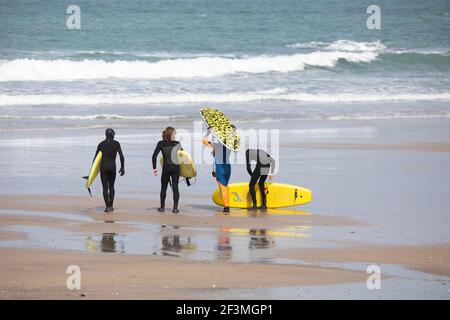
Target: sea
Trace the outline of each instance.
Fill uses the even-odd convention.
[[[159,125],[180,120],[193,121],[200,120],[198,110],[203,106],[221,107],[234,121],[280,122],[285,120],[313,121],[450,118],[450,4],[448,0],[372,1],[228,0],[137,0],[127,1],[109,0],[87,1],[46,0],[0,0],[0,131],[16,131],[103,127],[107,124],[128,127]],[[374,14],[368,6],[377,4],[379,29],[368,28],[368,22]],[[72,4],[79,8],[79,29],[68,28],[73,17]]]

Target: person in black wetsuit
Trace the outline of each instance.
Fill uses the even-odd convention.
[[[259,149],[247,149],[246,152],[246,163],[247,171],[251,177],[249,185],[249,189],[253,204],[253,206],[249,210],[253,211],[257,211],[257,205],[255,187],[258,181],[262,202],[259,209],[263,210],[267,210],[266,201],[266,197],[264,184],[269,175],[269,180],[271,180],[275,169],[275,161],[266,151]],[[257,162],[255,168],[252,172],[251,167],[251,161]]]
[[[122,177],[125,173],[124,166],[124,157],[121,148],[120,143],[113,138],[115,134],[114,130],[109,128],[105,131],[106,139],[99,144],[96,152],[94,158],[94,162],[97,155],[101,150],[102,154],[102,157],[100,169],[100,174],[103,190],[103,196],[106,208],[104,211],[109,212],[113,211],[113,205],[115,193],[114,185],[116,176],[116,157],[118,152],[120,157],[121,166],[119,173]]]
[[[180,167],[178,161],[178,156],[177,154],[179,150],[183,150],[181,144],[177,141],[174,140],[176,130],[172,127],[167,127],[162,133],[162,140],[158,142],[152,157],[153,173],[156,177],[158,172],[156,167],[157,157],[160,152],[162,152],[163,160],[163,166],[161,176],[160,208],[158,208],[158,211],[163,212],[165,207],[166,191],[170,180],[173,193],[173,212],[178,214],[179,191],[178,186],[180,174]]]

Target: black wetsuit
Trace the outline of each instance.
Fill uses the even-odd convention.
[[[253,204],[254,207],[256,207],[256,197],[255,186],[258,181],[260,190],[262,202],[262,206],[266,206],[266,195],[264,189],[264,184],[269,174],[274,172],[275,164],[275,160],[266,152],[260,149],[248,149],[246,152],[246,161],[247,171],[251,177],[249,185],[249,189]],[[256,164],[255,168],[252,172],[251,167],[251,162],[255,160]]]
[[[178,209],[179,193],[178,185],[180,174],[180,167],[178,163],[178,158],[177,153],[179,150],[183,150],[180,143],[177,141],[166,141],[162,140],[158,142],[158,143],[154,151],[152,158],[153,169],[156,169],[157,156],[161,151],[163,156],[163,166],[161,176],[161,187],[160,198],[161,208],[164,208],[165,206],[166,193],[169,182],[171,179],[173,193],[174,209]]]
[[[121,147],[119,142],[113,139],[106,139],[99,144],[95,155],[94,160],[100,150],[102,153],[102,159],[100,169],[100,174],[103,190],[103,196],[105,204],[107,208],[112,208],[114,200],[115,192],[114,186],[116,175],[116,159],[117,153],[119,153],[121,165],[120,171],[123,172],[124,170],[124,157],[122,152]]]

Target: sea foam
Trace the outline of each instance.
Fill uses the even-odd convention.
[[[9,61],[3,61],[0,65],[0,81],[47,81],[115,78],[150,79],[173,78],[216,77],[240,73],[248,73],[253,74],[273,72],[285,73],[304,70],[307,66],[333,68],[339,60],[343,60],[354,63],[369,63],[378,57],[376,52],[317,51],[311,53],[288,55],[266,56],[259,56],[244,58],[205,57],[182,59],[168,59],[152,62],[141,60],[128,61],[124,60],[109,61],[99,60],[83,60],[79,61],[59,59],[53,60],[25,59],[17,59]]]
[[[335,103],[339,102],[348,103],[354,102],[411,101],[425,101],[450,100],[450,92],[432,93],[382,93],[378,94],[374,93],[343,93],[317,94],[297,92],[290,93],[285,90],[279,89],[272,89],[272,90],[248,92],[238,92],[226,94],[220,93],[195,93],[173,94],[128,95],[54,95],[50,94],[36,95],[0,95],[0,106],[50,105],[98,105],[107,104],[130,105],[172,103],[226,103],[241,102],[264,101],[286,101],[316,103]]]

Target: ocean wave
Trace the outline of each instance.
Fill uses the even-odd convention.
[[[124,120],[114,124],[116,128],[126,128],[131,125],[136,126],[142,125],[144,122],[151,121],[172,120],[177,117],[152,116],[98,115],[87,115],[89,116],[80,115],[72,116],[58,115],[37,117],[31,116],[0,116],[0,120],[6,118],[26,120],[44,119],[48,121],[42,123],[46,127],[40,127],[38,121],[30,126],[28,121],[26,125],[9,127],[0,127],[0,131],[18,131],[41,130],[45,131],[49,130],[68,129],[93,129],[104,128],[100,121],[105,119],[116,120]],[[235,119],[235,124],[248,123],[277,123],[289,121],[346,121],[407,120],[415,120],[450,119],[450,111],[406,111],[405,112],[355,113],[329,114],[331,115],[319,114],[312,114],[297,116],[291,114],[283,116],[268,116],[266,115],[254,116],[250,119]],[[194,120],[187,117],[180,117],[185,121]],[[68,120],[63,122],[60,120]],[[85,124],[80,126],[81,123]]]
[[[395,112],[397,113],[375,114],[370,114],[364,115],[360,114],[350,115],[342,115],[330,116],[325,119],[328,120],[333,120],[337,121],[344,120],[378,120],[401,119],[425,119],[450,118],[450,112],[425,113],[421,112],[415,113],[407,113]]]
[[[103,104],[114,105],[129,105],[152,104],[177,103],[226,103],[241,102],[264,101],[286,101],[316,103],[350,103],[354,102],[421,101],[450,100],[450,92],[432,93],[387,93],[379,94],[373,93],[369,94],[359,93],[314,94],[308,93],[289,93],[286,89],[280,88],[270,90],[249,92],[239,92],[226,94],[198,93],[172,94],[138,95],[139,96],[127,95],[0,95],[0,106],[48,105],[99,105]]]
[[[24,115],[0,115],[0,119],[23,120],[154,120],[167,120],[182,119],[187,117],[182,115],[166,116],[134,116],[114,114],[94,114],[92,115],[48,115],[42,116]]]
[[[117,51],[95,50],[81,50],[77,51],[71,52],[66,52],[64,56],[75,56],[79,55],[94,56],[115,56],[122,57],[149,58],[165,58],[169,59],[188,58],[215,57],[232,58],[245,57],[245,55],[238,55],[230,53],[219,54],[215,53],[205,52],[186,52],[154,51]]]
[[[39,81],[117,78],[152,79],[174,78],[215,77],[239,73],[248,73],[253,74],[273,72],[285,73],[304,70],[306,66],[315,67],[334,67],[339,60],[343,60],[353,63],[369,63],[378,57],[376,52],[363,52],[359,53],[339,51],[317,52],[303,54],[268,56],[260,56],[245,58],[203,57],[196,58],[161,60],[157,62],[140,61],[136,60],[132,61],[118,60],[109,62],[102,60],[86,60],[78,61],[58,59],[54,60],[22,59],[11,60],[0,64],[0,81]]]
[[[363,114],[357,113],[357,114],[323,115],[318,116],[316,115],[307,115],[300,117],[291,116],[287,117],[267,117],[259,119],[253,119],[260,123],[267,123],[287,121],[320,121],[324,120],[331,121],[347,121],[354,120],[359,121],[380,120],[423,119],[437,119],[450,118],[450,112],[389,112],[385,113],[371,113]],[[249,120],[235,120],[234,123],[247,123]]]
[[[288,44],[287,47],[294,48],[314,49],[318,49],[338,51],[353,51],[362,52],[382,51],[388,48],[378,40],[371,42],[359,42],[348,40],[343,39],[332,42],[325,42],[315,41],[304,43],[300,43]]]
[[[450,56],[450,50],[446,48],[394,48],[388,47],[379,40],[370,42],[360,42],[342,39],[332,42],[326,42],[314,41],[303,43],[295,43],[286,45],[286,47],[292,48],[309,49],[315,49],[327,51],[361,52],[376,52],[380,54],[407,54],[430,55]]]

